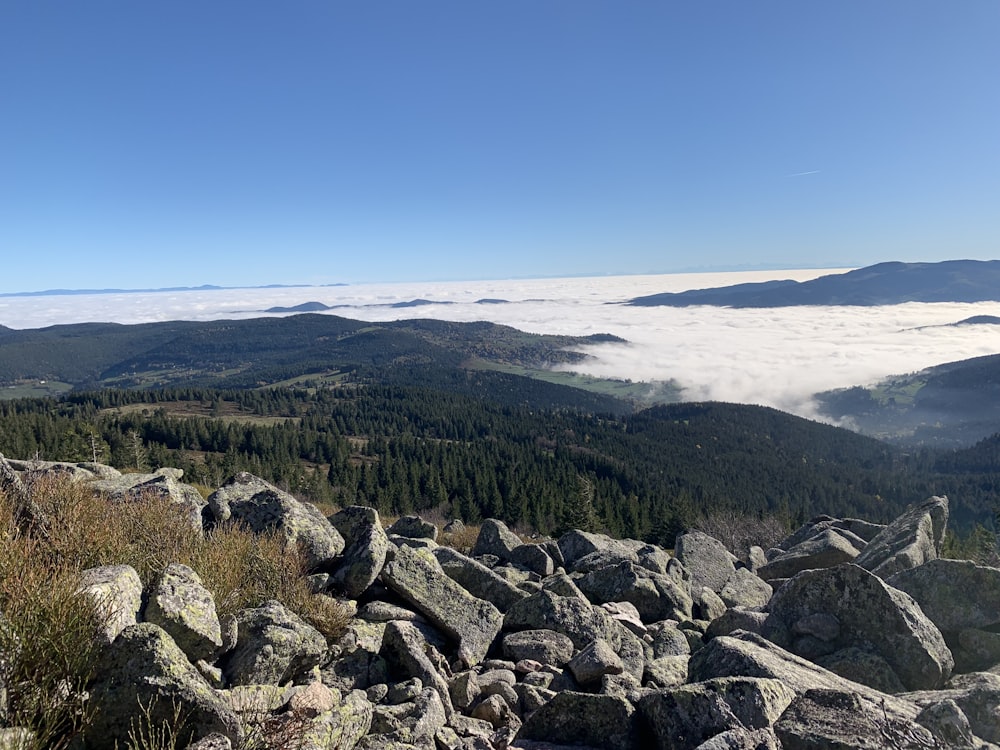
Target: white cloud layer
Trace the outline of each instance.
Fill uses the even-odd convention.
[[[580,369],[592,375],[647,381],[675,379],[691,400],[720,400],[768,405],[812,417],[811,395],[821,390],[875,382],[882,377],[915,371],[935,364],[1000,352],[1000,326],[936,327],[977,315],[1000,315],[1000,303],[956,304],[906,304],[882,307],[800,307],[765,309],[634,307],[612,304],[637,296],[777,278],[806,280],[832,271],[794,271],[397,284],[371,284],[333,287],[0,298],[0,324],[19,329],[86,321],[145,322],[180,319],[193,320],[257,317],[263,309],[314,301],[343,306],[332,313],[363,320],[379,321],[421,317],[458,321],[490,320],[533,332],[581,335],[610,332],[628,340],[629,344],[602,344],[585,348],[593,359]],[[396,309],[390,305],[419,298],[453,303]],[[509,304],[474,304],[481,299],[507,299]]]

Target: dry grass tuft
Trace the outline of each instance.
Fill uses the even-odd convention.
[[[160,497],[150,496],[127,502],[112,502],[97,496],[84,485],[44,477],[33,482],[29,490],[47,521],[41,534],[19,529],[13,502],[0,491],[0,682],[8,685],[8,725],[31,728],[37,737],[26,750],[66,747],[86,729],[84,690],[99,654],[100,615],[77,593],[83,569],[102,565],[127,564],[135,568],[146,585],[170,563],[184,563],[196,571],[213,594],[221,617],[275,598],[310,623],[329,639],[338,639],[350,620],[349,611],[334,599],[311,592],[304,556],[276,534],[257,535],[242,525],[225,524],[205,535],[192,526],[185,510]]]

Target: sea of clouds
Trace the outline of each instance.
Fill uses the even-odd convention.
[[[367,321],[428,318],[456,321],[488,320],[536,333],[583,335],[608,332],[628,340],[627,344],[602,344],[584,347],[591,360],[575,369],[593,375],[642,381],[675,380],[690,400],[720,400],[768,405],[805,416],[815,416],[811,395],[832,388],[871,384],[884,377],[916,371],[932,365],[1000,352],[1000,325],[947,326],[974,315],[1000,315],[1000,303],[914,303],[877,307],[797,307],[766,309],[635,307],[618,304],[636,296],[780,278],[802,281],[839,270],[808,270],[454,282],[424,282],[341,286],[8,297],[0,297],[0,324],[17,329],[88,321],[139,322],[258,317],[266,308],[316,301],[338,308],[329,313]],[[391,305],[416,299],[434,300],[440,304],[398,308]],[[507,301],[485,305],[483,299]]]

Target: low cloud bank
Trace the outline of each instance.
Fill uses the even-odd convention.
[[[703,307],[679,308],[639,308],[615,304],[640,295],[778,278],[808,279],[831,272],[799,271],[433,283],[169,293],[145,293],[0,299],[0,324],[17,329],[96,320],[129,323],[180,319],[199,320],[258,317],[269,306],[291,306],[314,300],[341,307],[333,313],[362,320],[379,321],[418,317],[458,321],[489,320],[532,332],[580,335],[612,332],[631,343],[585,346],[592,359],[579,369],[589,374],[637,381],[676,380],[691,400],[718,400],[769,405],[805,416],[815,416],[811,395],[832,388],[869,384],[889,375],[911,372],[945,362],[1000,352],[1000,327],[987,325],[952,327],[946,325],[976,315],[1000,315],[997,303],[957,304],[907,304],[882,307],[813,307],[743,310]],[[419,298],[450,303],[416,308],[392,308],[391,304]],[[508,299],[504,304],[475,304],[480,299]]]

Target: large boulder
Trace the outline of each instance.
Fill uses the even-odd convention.
[[[736,569],[719,592],[719,597],[727,607],[758,607],[766,605],[773,593],[772,587],[761,578],[745,567],[741,567]]]
[[[129,744],[130,734],[148,738],[152,732],[162,733],[164,726],[174,726],[181,746],[217,731],[238,744],[243,735],[238,718],[229,707],[216,693],[163,629],[149,622],[127,627],[115,640],[99,663],[90,691],[91,723],[86,736],[86,747],[98,750],[109,750]]]
[[[942,559],[933,559],[919,566],[899,572],[886,581],[890,585],[907,593],[917,601],[925,615],[943,631],[960,631],[966,628],[988,628],[1000,623],[1000,569],[978,565],[969,561]]]
[[[575,529],[567,532],[558,539],[558,550],[563,559],[563,565],[568,570],[576,570],[578,562],[583,558],[596,553],[602,553],[603,559],[616,562],[624,560],[635,562],[639,561],[637,550],[643,546],[640,542],[630,543],[626,540],[617,540],[603,534],[582,531]]]
[[[89,600],[101,617],[102,628],[99,636],[105,643],[111,643],[126,628],[136,624],[142,605],[143,586],[137,572],[130,565],[111,565],[87,569],[82,573],[78,593]]]
[[[303,551],[310,566],[317,567],[333,563],[344,550],[345,540],[326,517],[312,504],[298,500],[288,493],[247,472],[240,472],[209,496],[207,514],[209,522],[219,523],[229,520],[239,521],[256,533],[275,532],[283,535],[289,545],[297,547]]]
[[[519,739],[536,740],[564,745],[580,745],[607,750],[634,750],[636,746],[636,716],[634,707],[626,698],[569,691],[559,693],[529,716],[517,735]]]
[[[736,630],[732,635],[716,637],[694,653],[689,662],[689,680],[695,682],[736,675],[750,677],[766,677],[778,679],[799,696],[812,689],[827,689],[856,694],[869,704],[885,710],[888,717],[912,720],[920,711],[914,702],[886,694],[859,683],[852,682],[795,655],[785,650],[756,634]]]
[[[502,521],[495,519],[486,519],[482,524],[475,544],[472,551],[472,556],[491,555],[496,557],[503,561],[509,561],[511,553],[514,549],[522,544],[521,540]]]
[[[213,596],[204,586],[197,573],[185,565],[174,563],[167,567],[152,586],[145,612],[145,619],[162,627],[193,662],[200,660],[210,660],[222,646],[222,632]]]
[[[508,631],[549,629],[567,635],[577,649],[583,648],[596,639],[601,638],[608,642],[616,652],[621,647],[622,629],[607,612],[581,598],[560,596],[550,591],[542,590],[517,603],[509,609],[504,618],[504,629]]]
[[[669,619],[684,620],[690,618],[692,613],[692,599],[688,592],[672,578],[663,574],[655,573],[632,562],[622,562],[612,567],[603,567],[588,573],[577,580],[577,584],[590,601],[596,604],[622,601],[631,603],[636,607],[643,622],[649,623]]]
[[[114,501],[127,502],[142,498],[155,497],[165,499],[181,508],[194,528],[200,530],[202,526],[202,512],[207,503],[197,489],[192,486],[179,481],[183,475],[183,470],[167,467],[148,474],[121,474],[117,477],[98,479],[90,483],[90,487],[103,493]]]
[[[241,610],[236,616],[238,638],[235,647],[227,656],[223,668],[226,679],[234,685],[269,684],[278,685],[305,673],[320,663],[327,651],[326,639],[319,632],[279,602],[272,600],[259,607]]]
[[[296,750],[352,750],[370,730],[373,716],[373,706],[363,691],[353,690],[341,699],[335,702],[334,706],[313,719],[295,744]]]
[[[568,636],[552,630],[545,629],[520,631],[506,634],[502,642],[503,655],[513,661],[532,660],[544,665],[562,667],[572,658],[574,650],[574,644]]]
[[[902,694],[897,697],[910,701],[925,709],[950,700],[959,706],[967,717],[972,730],[976,735],[989,742],[1000,743],[1000,675],[991,673],[971,673],[955,676],[942,690],[928,691],[919,691]]]
[[[332,524],[345,540],[347,545],[339,566],[331,577],[330,584],[338,593],[349,599],[356,599],[376,580],[384,565],[389,547],[389,540],[381,524],[377,510],[366,506],[348,506],[330,518]]]
[[[768,606],[769,613],[786,624],[792,634],[791,650],[799,655],[816,657],[816,640],[827,645],[827,653],[851,647],[859,647],[877,654],[885,660],[908,689],[932,689],[940,686],[948,679],[955,663],[940,632],[908,595],[888,585],[879,578],[856,565],[845,564],[833,568],[804,571],[789,581],[774,594]]]
[[[433,653],[433,649],[419,629],[411,623],[399,621],[392,621],[386,625],[382,643],[382,653],[391,666],[403,675],[420,680],[422,685],[432,688],[439,694],[446,716],[450,719],[454,715],[449,685],[429,655]]]
[[[854,560],[861,553],[852,543],[836,530],[828,528],[792,547],[782,554],[775,557],[757,571],[759,576],[766,580],[791,577],[804,570],[831,567]]]
[[[737,558],[718,540],[701,531],[691,531],[677,537],[675,555],[690,575],[692,590],[696,591],[705,586],[716,592],[720,592],[734,571]]]
[[[474,596],[445,574],[435,557],[428,551],[403,546],[391,551],[391,556],[382,571],[381,580],[392,590],[409,602],[443,632],[458,642],[458,657],[470,666],[482,661],[503,624],[503,616],[493,604]]]
[[[773,727],[783,750],[812,750],[816,748],[825,748],[849,750],[883,750],[896,747],[937,747],[930,731],[911,720],[896,717],[890,721],[880,708],[852,693],[838,690],[813,689],[795,699]]]
[[[503,613],[516,602],[530,595],[478,561],[446,546],[439,546],[432,551],[443,571],[475,597],[491,602]]]
[[[665,750],[694,750],[702,743],[723,732],[736,729],[761,729],[769,727],[777,720],[796,696],[795,692],[777,679],[749,677],[727,677],[651,692],[639,701],[638,708],[650,727],[659,747]]]
[[[944,539],[949,513],[948,498],[943,496],[934,496],[920,503],[913,504],[890,524],[878,533],[856,559],[855,563],[882,578],[888,578],[901,571],[919,566],[930,560],[938,558]]]

